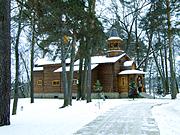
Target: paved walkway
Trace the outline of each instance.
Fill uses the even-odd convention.
[[[130,105],[125,105],[119,106],[110,110],[103,115],[98,117],[93,121],[85,126],[74,134],[75,135],[160,135],[159,130],[155,121],[153,117],[152,118],[151,108],[152,104],[150,103],[139,103],[135,101],[129,101],[133,103]]]

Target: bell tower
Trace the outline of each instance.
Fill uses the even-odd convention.
[[[116,28],[112,28],[110,32],[110,37],[108,39],[108,46],[107,57],[114,57],[119,55],[123,53],[124,52],[122,48],[123,42],[123,41],[119,36]]]

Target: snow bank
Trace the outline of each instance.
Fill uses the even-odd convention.
[[[178,96],[178,99],[174,100],[163,99],[166,100],[166,104],[165,102],[155,106],[152,110],[153,115],[157,123],[160,130],[160,135],[180,135],[180,99]]]

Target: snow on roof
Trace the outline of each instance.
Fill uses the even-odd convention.
[[[125,61],[123,65],[126,67],[131,66],[132,66],[132,65],[134,61]]]
[[[139,70],[123,70],[125,71],[121,71],[119,74],[119,75],[130,74],[145,74],[147,73]]]
[[[43,71],[44,68],[42,67],[35,67],[34,66],[33,71]]]
[[[79,65],[74,65],[74,71],[78,71],[79,69]],[[93,69],[99,65],[97,64],[92,64],[91,67],[91,69]],[[59,68],[53,72],[62,72],[62,67]],[[66,71],[70,71],[70,66],[67,66],[66,69]]]
[[[109,50],[106,52],[124,52],[124,50]]]
[[[108,42],[110,40],[123,40],[119,37],[112,37],[108,38]]]
[[[127,54],[124,53],[120,55],[115,57],[99,56],[97,56],[91,57],[91,63],[93,64],[106,63],[114,63]]]
[[[91,63],[94,64],[107,63],[114,63],[127,54],[125,53],[124,53],[119,56],[114,57],[100,56],[95,56],[91,57]],[[79,61],[78,59],[75,63],[75,65],[79,65]]]
[[[35,63],[35,65],[41,66],[44,65],[59,64],[61,63],[61,60],[58,59],[54,61],[53,60],[49,60],[46,58],[41,58],[43,59],[38,59]],[[66,59],[66,63],[70,63],[70,59]]]

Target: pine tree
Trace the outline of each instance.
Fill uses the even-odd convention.
[[[171,76],[170,83],[171,81],[170,86],[171,86],[170,88],[171,94],[171,98],[174,99],[176,98],[178,90],[177,91],[176,83],[176,79],[174,65],[173,51],[172,36],[172,30],[171,21],[170,6],[170,1],[168,0],[166,0],[166,13],[167,17],[168,33],[167,32],[168,39],[169,55],[170,71],[170,78]]]

